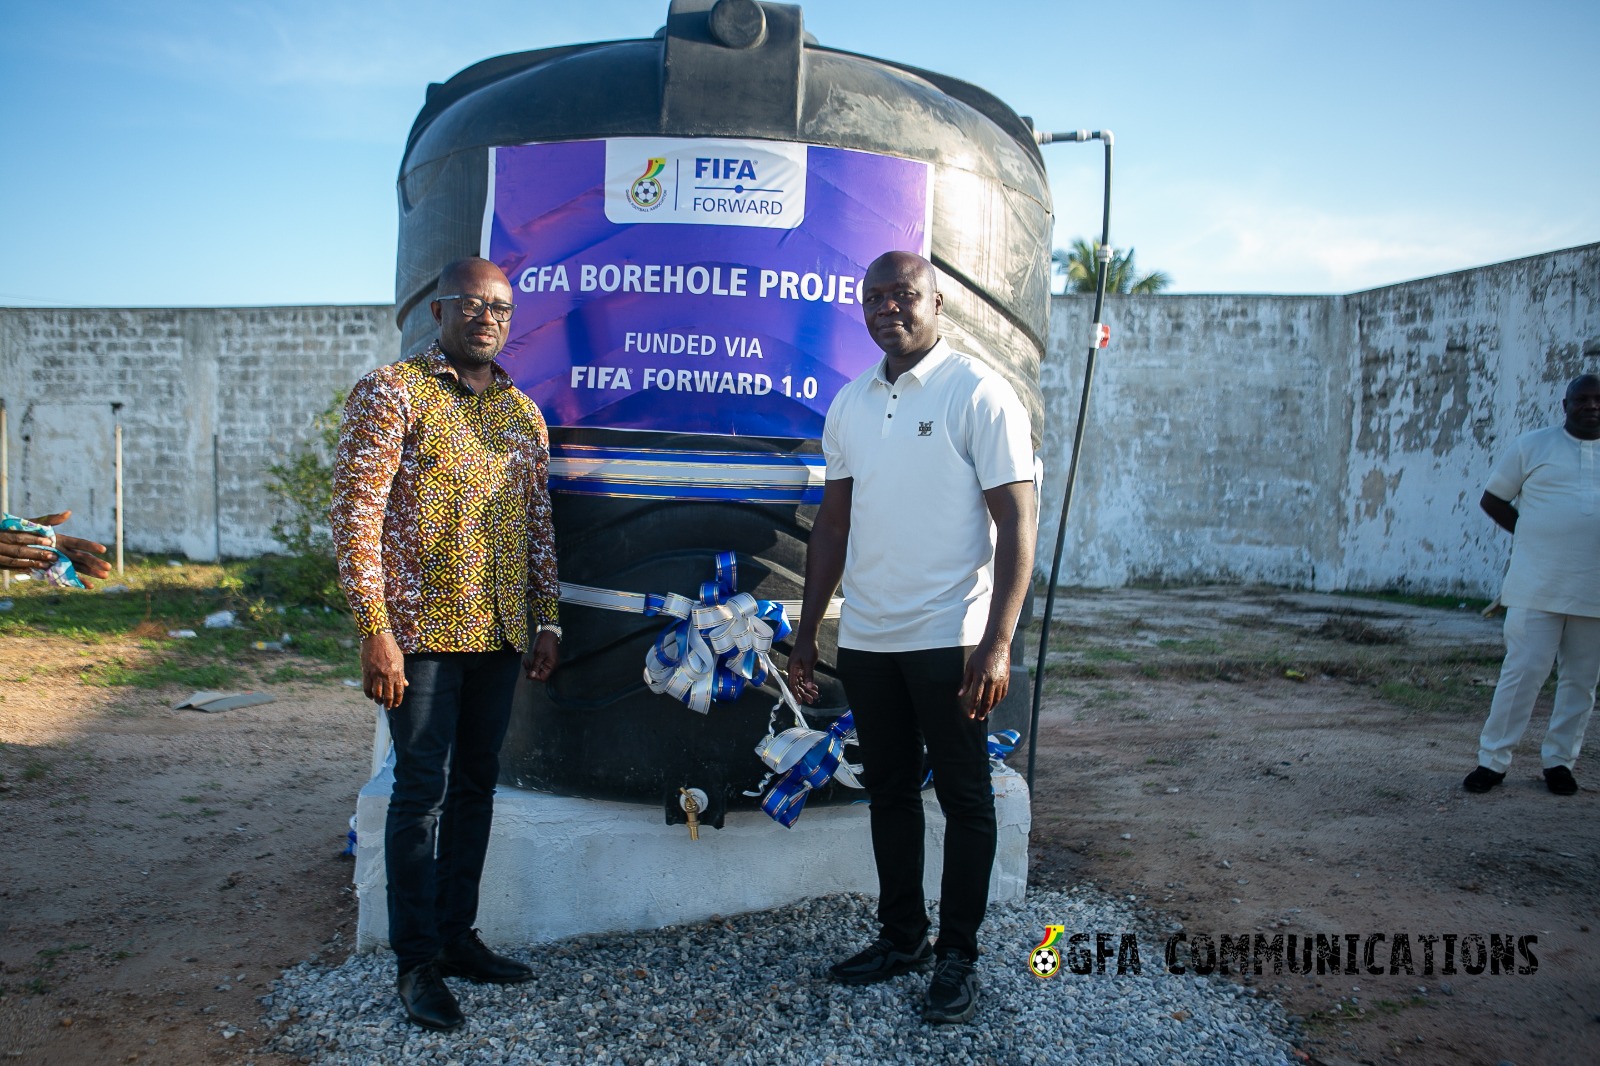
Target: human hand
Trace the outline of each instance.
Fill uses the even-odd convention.
[[[528,652],[524,654],[522,665],[528,680],[545,681],[553,674],[559,662],[559,642],[552,632],[544,631],[537,634]]]
[[[386,630],[364,637],[361,642],[360,656],[363,690],[368,697],[380,703],[387,709],[398,707],[408,684],[404,672],[404,658],[392,633]]]
[[[787,662],[787,680],[792,693],[799,701],[808,705],[815,703],[819,695],[819,690],[814,678],[814,670],[818,657],[814,634],[797,634]]]
[[[72,562],[80,577],[104,578],[109,576],[111,569],[110,564],[103,557],[108,549],[105,545],[87,539],[64,535],[57,532],[54,545]],[[72,512],[68,511],[32,519],[36,523],[58,527],[70,517]],[[86,587],[91,587],[85,582]]]
[[[50,550],[51,538],[46,535],[19,530],[2,530],[0,534],[0,569],[23,571],[44,570],[54,563],[57,556]],[[105,553],[106,547],[90,540],[57,534],[53,545],[68,558],[80,572],[80,577],[104,577],[110,574],[110,565],[96,553]],[[29,519],[34,524],[56,527],[71,517],[69,511]]]
[[[0,569],[19,571],[41,570],[47,568],[57,557],[45,548],[49,546],[49,538],[40,535],[19,530],[0,530]]]
[[[979,644],[968,659],[958,697],[968,717],[980,721],[986,720],[993,707],[1005,698],[1008,690],[1010,669],[1009,642],[990,641]]]

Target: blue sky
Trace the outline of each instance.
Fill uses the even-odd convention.
[[[1496,3],[1444,0],[1108,3],[927,0],[906,7],[852,0],[803,3],[807,28],[822,44],[923,66],[980,84],[1046,129],[1112,128],[1118,140],[1112,244],[1136,247],[1140,266],[1167,270],[1177,292],[1344,292],[1600,240],[1600,128],[1592,60],[1600,45],[1600,5],[1591,0]],[[666,0],[419,2],[129,0],[62,5],[0,0],[0,305],[132,306],[387,302],[393,298],[394,182],[402,148],[426,87],[489,55],[575,42],[649,36],[665,21]],[[1099,230],[1100,151],[1094,146],[1046,147],[1056,204],[1058,245]]]

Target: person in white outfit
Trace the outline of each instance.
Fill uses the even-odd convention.
[[[1462,783],[1469,792],[1486,792],[1505,780],[1512,749],[1526,730],[1537,697],[1554,665],[1558,679],[1551,720],[1541,748],[1544,781],[1552,793],[1569,796],[1579,790],[1571,769],[1579,755],[1600,679],[1600,375],[1586,374],[1570,382],[1562,404],[1566,423],[1521,435],[1493,473],[1480,503],[1486,514],[1514,536],[1511,560],[1500,598],[1507,609],[1504,630],[1507,652],[1488,716],[1480,737],[1479,765]]]

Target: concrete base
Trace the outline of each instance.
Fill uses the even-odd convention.
[[[498,791],[477,921],[487,943],[505,945],[545,942],[580,934],[647,929],[775,907],[805,898],[843,892],[876,894],[878,887],[871,851],[867,804],[806,808],[792,829],[785,829],[761,812],[729,812],[723,829],[702,828],[699,841],[691,841],[685,826],[667,826],[657,808],[506,789]],[[359,898],[357,949],[366,952],[388,944],[383,830],[393,779],[387,768],[362,788],[358,802],[355,882]],[[993,777],[1000,837],[989,889],[992,902],[1021,901],[1026,888],[1030,803],[1024,778],[1005,769]],[[924,795],[927,818],[925,889],[928,899],[938,899],[945,823],[931,790]]]

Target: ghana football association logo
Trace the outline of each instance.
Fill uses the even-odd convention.
[[[664,188],[658,177],[665,168],[666,159],[662,158],[649,158],[643,173],[632,182],[628,190],[628,200],[640,211],[651,211],[659,207],[664,200]]]
[[[1042,942],[1031,950],[1028,963],[1029,971],[1035,976],[1041,979],[1047,979],[1056,975],[1061,970],[1061,960],[1058,950],[1053,946],[1064,931],[1064,925],[1048,925]]]

